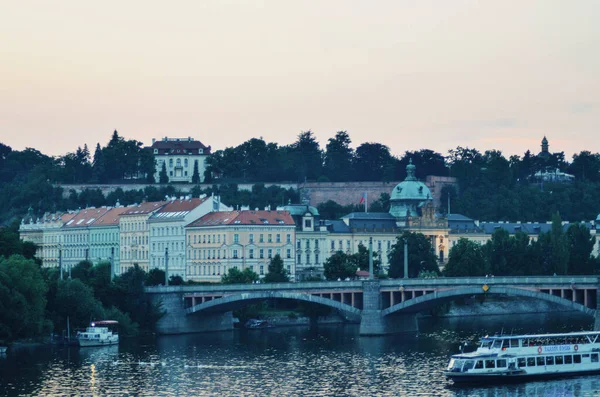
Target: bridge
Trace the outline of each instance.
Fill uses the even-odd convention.
[[[594,328],[600,331],[600,310],[596,310],[600,299],[599,276],[542,276],[534,277],[450,278],[374,280],[269,284],[254,284],[151,287],[145,289],[153,302],[162,302],[166,315],[157,323],[157,332],[163,334],[173,334],[193,332],[224,330],[233,328],[232,311],[266,299],[276,299],[309,302],[331,308],[350,321],[360,322],[360,335],[379,335],[400,332],[418,331],[417,314],[456,299],[478,295],[497,295],[538,299],[558,304],[568,309],[582,312],[595,318]]]

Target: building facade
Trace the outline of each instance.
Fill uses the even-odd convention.
[[[167,204],[167,202],[148,202],[131,206],[125,211],[121,213],[119,219],[120,241],[120,262],[117,270],[117,274],[123,274],[130,268],[137,264],[142,269],[147,272],[149,271],[149,227],[148,220],[150,216]]]
[[[116,269],[119,269],[120,259],[120,241],[119,218],[122,213],[128,210],[128,208],[121,206],[117,203],[116,207],[107,209],[109,210],[89,226],[90,231],[89,246],[90,253],[89,258],[92,263],[110,262],[112,266],[113,277],[116,273]]]
[[[296,272],[294,255],[295,225],[293,220],[288,211],[260,211],[242,210],[244,211],[211,212],[191,223],[185,228],[188,251],[187,256],[187,268],[186,272],[188,280],[201,281],[219,282],[222,275],[227,273],[230,268],[235,267],[241,270],[248,268],[258,273],[261,278],[267,273],[270,261],[276,254],[281,256],[284,266],[293,280]]]
[[[186,138],[170,138],[166,137],[160,140],[153,139],[153,143],[150,149],[154,155],[155,163],[155,172],[154,177],[157,182],[159,181],[159,175],[164,165],[170,182],[184,182],[191,183],[195,167],[197,165],[200,183],[204,181],[204,173],[206,169],[206,160],[211,151],[211,147],[205,145],[201,142],[190,137]]]
[[[195,220],[212,211],[231,211],[232,208],[222,204],[219,197],[211,196],[204,196],[200,198],[182,197],[178,199],[174,197],[167,201],[167,204],[151,215],[148,219],[150,238],[149,244],[150,250],[150,269],[157,268],[166,271],[166,262],[168,259],[168,269],[169,275],[178,275],[187,281],[186,268],[186,249],[185,226]]]

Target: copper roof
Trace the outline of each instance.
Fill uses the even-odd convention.
[[[109,210],[104,214],[100,217],[93,223],[89,226],[111,226],[119,224],[119,216],[124,212],[130,208],[128,207],[116,207]]]
[[[276,226],[280,225],[287,226],[294,226],[295,224],[292,217],[288,211],[269,211],[261,210],[257,211],[247,210],[241,211],[230,211],[212,212],[207,214],[188,225],[188,227],[204,227],[209,226],[234,225],[265,225]]]
[[[136,205],[130,206],[127,207],[127,211],[122,212],[120,216],[133,215],[141,215],[151,213],[159,209],[168,202],[163,201],[161,202],[147,202]]]
[[[108,207],[102,207],[100,208],[90,208],[81,210],[75,213],[73,217],[64,224],[64,227],[68,228],[77,227],[82,227],[89,226],[108,211]]]

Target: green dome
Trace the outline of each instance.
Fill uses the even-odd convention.
[[[291,216],[304,216],[307,212],[315,216],[319,216],[319,213],[316,207],[311,206],[306,203],[302,204],[294,204],[288,203],[288,205],[284,206],[284,210],[289,211]]]
[[[407,216],[416,216],[418,213],[417,208],[423,203],[433,198],[428,187],[423,183],[417,180],[415,174],[416,166],[412,164],[412,160],[411,158],[406,168],[407,176],[405,180],[397,185],[391,193],[390,198],[390,214],[397,218],[403,218]]]

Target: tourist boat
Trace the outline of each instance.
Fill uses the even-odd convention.
[[[479,347],[473,352],[456,354],[452,356],[444,375],[455,382],[485,382],[497,380],[504,381],[521,380],[579,375],[594,373],[600,373],[600,332],[574,332],[555,334],[496,336],[482,338]]]
[[[108,320],[102,321],[92,322],[89,327],[87,327],[85,331],[80,331],[75,335],[80,347],[99,346],[105,346],[118,344],[119,340],[119,336],[115,329],[118,324],[118,321]]]

